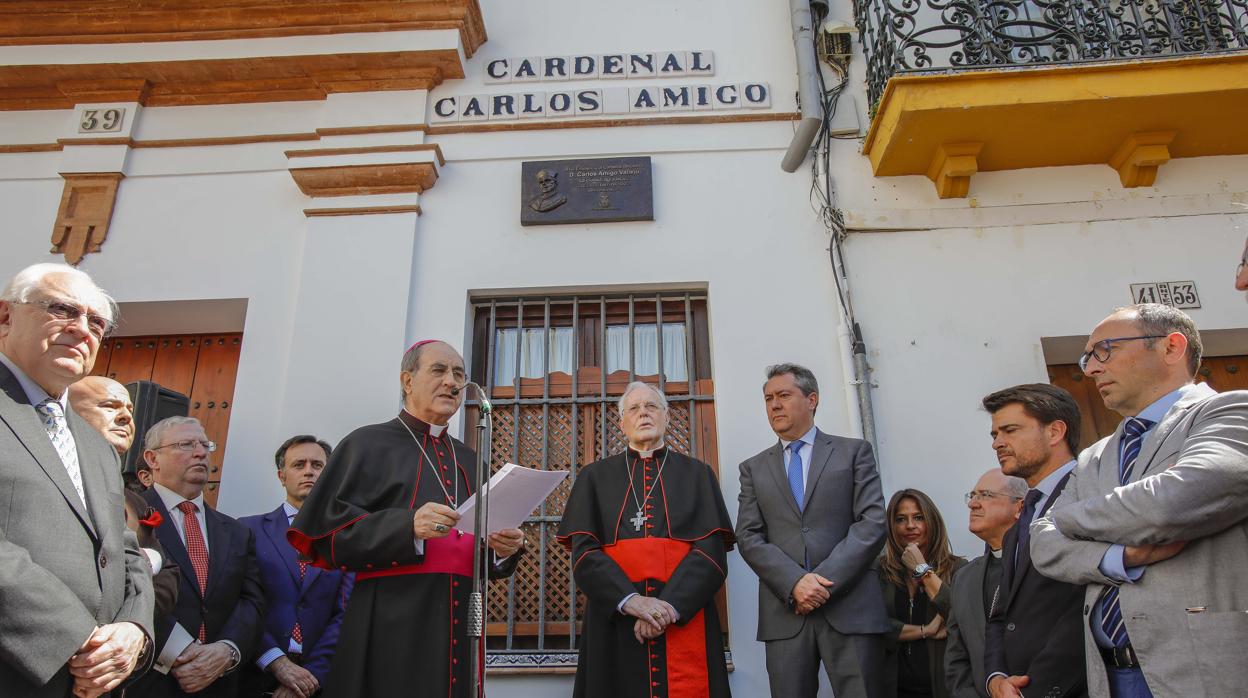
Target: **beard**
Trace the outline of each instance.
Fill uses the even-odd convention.
[[[1045,466],[1049,459],[1050,454],[1046,451],[1032,454],[1021,454],[1016,452],[1014,455],[1015,461],[1013,471],[1006,474],[1022,478],[1029,481],[1031,477],[1038,473]]]

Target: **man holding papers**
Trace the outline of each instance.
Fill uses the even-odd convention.
[[[475,453],[445,432],[449,420],[459,408],[466,379],[462,356],[441,341],[423,341],[411,346],[402,359],[400,377],[404,407],[397,417],[384,423],[361,427],[342,439],[288,531],[289,542],[317,567],[356,572],[356,583],[342,621],[338,647],[322,695],[326,698],[419,694],[432,696],[467,697],[470,692],[470,648],[467,636],[468,597],[471,591],[474,536],[458,531],[456,507],[474,492]],[[514,572],[523,537],[517,528],[489,534],[491,577],[507,576]]]
[[[714,598],[725,580],[726,554],[734,544],[732,527],[715,474],[708,465],[668,449],[663,441],[669,418],[666,398],[659,390],[641,381],[629,384],[619,402],[622,428],[630,444],[627,451],[581,468],[558,530],[560,542],[570,549],[574,579],[587,598],[574,695],[578,697],[614,696],[624,698],[726,697],[730,695],[721,630]]]

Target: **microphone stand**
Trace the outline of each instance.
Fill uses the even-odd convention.
[[[472,675],[470,685],[470,695],[474,698],[483,698],[485,691],[485,669],[484,665],[485,635],[484,631],[486,610],[485,596],[488,585],[489,559],[485,558],[488,547],[483,545],[488,535],[488,514],[489,470],[492,430],[492,408],[482,388],[475,383],[469,383],[477,390],[479,414],[477,425],[477,453],[475,473],[475,481],[478,487],[476,506],[474,510],[474,529],[480,541],[474,546],[473,563],[473,580],[468,613],[468,635],[471,645],[471,659]]]

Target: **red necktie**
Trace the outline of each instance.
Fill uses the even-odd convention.
[[[201,594],[206,594],[206,584],[209,566],[208,550],[198,523],[195,504],[188,500],[181,503],[177,506],[184,514],[183,528],[187,552],[191,560],[197,579]],[[198,633],[198,638],[201,643],[206,641],[205,627],[202,621]]]
[[[293,641],[302,645],[303,641],[301,626],[297,618],[291,632],[291,637]],[[308,563],[300,559],[298,563],[300,574],[301,583],[304,578],[308,567]]]

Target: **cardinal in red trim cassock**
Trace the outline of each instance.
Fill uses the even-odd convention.
[[[628,386],[620,400],[621,426],[630,444],[627,452],[592,463],[580,470],[561,521],[558,540],[570,550],[575,582],[587,597],[574,694],[577,698],[718,698],[730,696],[721,629],[714,598],[726,579],[726,555],[734,544],[733,530],[716,477],[710,466],[673,451],[663,443],[669,419],[665,396],[653,386],[637,381]]]
[[[289,542],[316,566],[356,572],[356,583],[341,624],[338,647],[321,697],[346,698],[416,695],[432,697],[464,698],[470,695],[471,663],[467,624],[475,536],[460,533],[455,508],[474,492],[475,453],[445,432],[447,423],[461,405],[465,375],[462,356],[441,341],[423,341],[410,348],[403,357],[400,376],[405,407],[393,420],[356,429],[334,450],[322,474],[287,532]],[[513,573],[524,540],[520,530],[508,529],[490,535],[486,542],[494,554],[485,556],[493,579]]]

